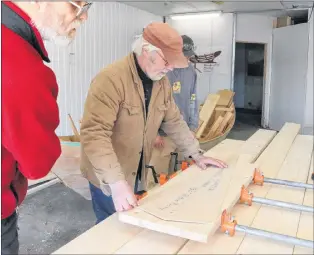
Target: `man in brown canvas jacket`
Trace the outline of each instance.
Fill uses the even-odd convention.
[[[173,99],[171,87],[168,80],[165,76],[167,72],[175,68],[183,68],[187,66],[187,62],[182,52],[182,37],[172,28],[168,24],[155,22],[147,26],[143,31],[143,35],[138,38],[133,45],[133,52],[124,58],[103,69],[92,82],[86,101],[81,128],[81,137],[82,155],[81,168],[83,175],[89,180],[94,210],[98,223],[117,211],[128,210],[138,205],[134,194],[146,189],[147,174],[149,170],[145,167],[149,162],[152,154],[153,144],[160,128],[170,137],[183,152],[185,157],[191,156],[199,167],[206,169],[206,165],[213,165],[221,168],[226,167],[225,163],[215,159],[203,156],[199,152],[199,144],[189,129]]]

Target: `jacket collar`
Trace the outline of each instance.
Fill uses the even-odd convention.
[[[142,84],[138,73],[137,70],[135,60],[135,55],[132,53],[131,53],[127,56],[127,60],[129,64],[129,66],[131,70],[132,75],[134,83],[138,85],[141,84]]]
[[[11,1],[1,1],[2,9],[2,24],[20,36],[34,47],[35,49],[40,55],[44,61],[49,62],[48,54],[46,50],[44,45],[43,40],[38,30],[32,22],[31,18],[21,9]]]

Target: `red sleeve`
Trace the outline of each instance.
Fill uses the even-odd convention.
[[[59,124],[59,114],[56,99],[58,89],[56,84],[55,77],[51,70],[42,63],[40,65],[37,63],[32,66],[32,72],[27,66],[24,71],[21,67],[17,73],[7,69],[2,78],[2,144],[13,156],[18,163],[18,167],[21,173],[28,179],[38,179],[43,177],[48,174],[61,153],[60,141],[55,133],[56,128]],[[13,73],[19,77],[12,77]]]

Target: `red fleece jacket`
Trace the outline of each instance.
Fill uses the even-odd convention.
[[[31,34],[41,50],[41,55],[38,49],[36,49],[30,40],[18,34],[12,28],[8,28],[3,21],[2,23],[2,106],[1,110],[2,132],[1,152],[2,154],[1,165],[2,169],[1,173],[2,177],[1,182],[1,219],[9,217],[14,212],[16,207],[21,204],[25,197],[28,185],[27,179],[38,179],[47,175],[60,155],[61,151],[60,141],[55,133],[56,128],[59,124],[59,115],[57,103],[58,88],[55,76],[52,70],[43,63],[43,59],[48,58],[42,39],[36,28],[31,25],[30,17],[19,8],[11,2],[4,2],[11,10],[25,21],[21,29],[26,29],[23,32]]]

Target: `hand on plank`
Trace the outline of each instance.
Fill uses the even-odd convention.
[[[219,168],[226,168],[229,166],[226,163],[220,160],[209,157],[204,156],[204,155],[199,154],[193,158],[197,166],[204,170],[209,166],[215,166]]]
[[[125,180],[121,180],[117,182],[109,185],[111,189],[112,193],[112,197],[115,208],[117,212],[120,212],[129,210],[137,206],[138,206],[138,202],[129,184]]]

